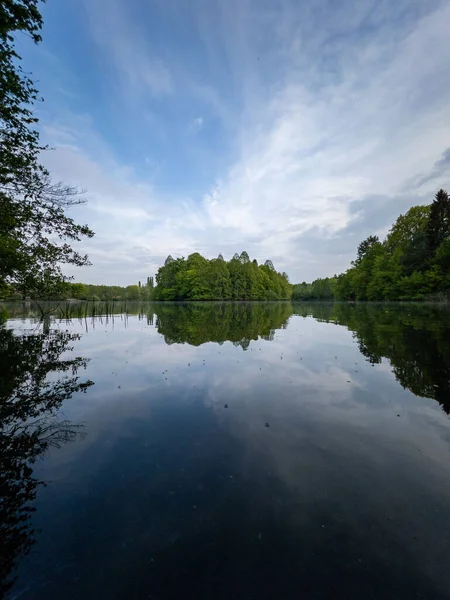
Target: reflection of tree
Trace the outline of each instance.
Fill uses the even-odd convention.
[[[269,303],[265,304],[247,303],[206,303],[208,304],[160,305],[153,305],[157,317],[156,324],[159,332],[164,336],[166,343],[188,343],[195,346],[211,341],[219,343],[229,340],[247,350],[251,340],[256,340],[260,337],[269,340],[273,339],[275,330],[284,327],[292,312],[292,307],[290,303]]]
[[[0,329],[0,363],[1,367],[0,386],[0,597],[4,595],[12,584],[11,576],[21,555],[26,554],[34,542],[34,531],[29,519],[33,510],[32,503],[36,496],[37,486],[41,484],[33,475],[32,464],[50,447],[60,445],[75,438],[79,429],[67,421],[58,421],[55,414],[63,402],[76,392],[85,391],[94,382],[88,381],[81,383],[77,375],[78,368],[86,368],[88,360],[80,357],[61,359],[62,352],[73,350],[70,344],[81,336],[54,330],[46,333],[15,335],[11,330]]]
[[[445,412],[450,414],[450,313],[445,309],[437,306],[421,305],[321,304],[323,305],[304,305],[301,310],[321,321],[333,322],[345,326],[354,333],[361,353],[372,363],[380,362],[383,357],[389,359],[396,377],[400,384],[419,396],[435,399],[442,407]]]

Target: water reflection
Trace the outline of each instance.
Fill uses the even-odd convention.
[[[434,403],[413,396],[398,385],[383,357],[390,360],[398,381],[418,394],[440,399],[436,382],[448,375],[448,313],[423,307],[207,303],[203,304],[153,304],[127,308],[127,313],[58,321],[61,327],[81,332],[96,383],[85,402],[81,399],[63,410],[75,421],[86,421],[89,434],[78,445],[48,456],[40,479],[52,479],[52,494],[38,493],[34,523],[43,529],[35,552],[22,563],[12,597],[33,600],[146,597],[173,600],[189,595],[198,599],[271,598],[374,598],[444,600],[449,597],[449,533],[443,525],[450,500],[449,420]],[[37,344],[26,365],[44,355],[55,383],[64,374],[54,370],[64,357]],[[37,401],[45,407],[45,391],[36,373]],[[33,504],[10,493],[22,507]],[[26,351],[18,347],[15,360],[20,361]],[[27,411],[21,417],[22,424],[32,422]]]
[[[341,325],[353,332],[361,352],[371,364],[378,364],[384,358],[389,360],[396,378],[402,386],[419,396],[435,399],[442,407],[445,412],[450,413],[450,311],[443,306],[418,304],[388,305],[336,303],[335,304],[317,303],[143,303],[70,302],[65,304],[57,303],[45,303],[38,306],[32,303],[18,303],[8,306],[9,315],[25,319],[30,317],[40,321],[45,312],[44,325],[47,332],[50,328],[50,314],[61,322],[69,324],[75,318],[86,333],[100,326],[117,325],[127,327],[127,316],[136,315],[148,325],[155,325],[167,344],[186,344],[197,346],[209,342],[221,343],[230,341],[246,350],[252,341],[261,338],[267,340],[273,339],[276,329],[287,328],[291,315],[311,316],[318,321]]]
[[[388,359],[397,380],[402,386],[419,396],[436,400],[447,414],[450,414],[450,312],[444,307],[429,305],[390,305],[348,304],[296,304],[294,310],[297,314],[313,316],[316,320],[345,326],[353,332],[360,351],[368,361],[374,364],[380,363],[383,357]]]
[[[18,560],[29,551],[34,542],[34,530],[30,520],[38,487],[45,484],[33,476],[33,464],[51,447],[58,447],[76,438],[81,432],[80,426],[58,418],[57,413],[63,402],[77,392],[84,392],[92,385],[92,381],[80,382],[76,372],[87,367],[87,359],[75,357],[62,358],[62,354],[73,350],[73,342],[79,339],[79,335],[50,329],[44,322],[42,333],[28,332],[17,335],[10,329],[0,329],[0,364],[2,369],[0,379],[0,598],[12,585]]]
[[[289,318],[292,313],[292,306],[288,303],[259,304],[231,303],[218,303],[196,304],[192,303],[181,305],[167,305],[159,304],[154,307],[157,316],[156,325],[159,333],[163,335],[167,344],[186,343],[197,346],[210,341],[220,343],[230,341],[246,350],[251,341],[260,338],[268,340],[273,339],[275,330],[286,327]]]

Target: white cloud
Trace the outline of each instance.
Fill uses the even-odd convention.
[[[153,95],[168,94],[173,91],[173,82],[171,74],[164,61],[161,57],[154,55],[150,44],[143,31],[134,23],[130,21],[129,6],[119,0],[85,0],[85,5],[93,38],[105,56],[120,76],[120,90],[133,101],[150,91]]]
[[[191,121],[188,128],[190,132],[193,132],[198,131],[202,128],[204,123],[204,119],[202,116],[198,116]]]
[[[227,257],[244,249],[259,260],[271,257],[279,270],[286,270],[294,282],[345,270],[359,241],[371,233],[383,231],[402,210],[418,201],[416,178],[421,180],[419,200],[430,200],[439,176],[436,167],[450,143],[450,85],[446,76],[450,66],[450,46],[436,41],[447,38],[446,25],[450,20],[450,5],[436,1],[406,14],[407,3],[382,2],[377,11],[372,1],[339,5],[314,14],[308,6],[286,0],[277,8],[263,10],[259,2],[216,2],[199,14],[201,39],[209,54],[212,75],[199,86],[195,73],[178,102],[206,101],[213,105],[233,154],[207,186],[201,189],[190,181],[185,193],[171,191],[124,164],[95,131],[95,124],[85,118],[75,127],[53,123],[46,132],[58,148],[48,160],[55,177],[87,187],[91,201],[83,213],[98,234],[86,247],[102,268],[93,268],[88,279],[128,284],[142,269],[155,270],[167,254],[186,255],[196,250],[213,257],[222,251]],[[89,3],[93,35],[136,95],[142,95],[147,88],[154,94],[177,92],[179,65],[166,65],[151,52],[137,25],[133,27],[122,14],[119,0],[108,6],[105,24],[100,19],[103,1]],[[172,171],[176,172],[181,151],[189,155],[200,143],[210,143],[209,153],[221,154],[220,140],[202,140],[206,135],[188,138],[192,148],[173,147],[170,156]],[[189,131],[200,130],[206,117],[199,113],[189,124]],[[449,170],[442,170],[441,187],[450,184]],[[177,189],[181,189],[185,172],[180,169]],[[164,126],[172,135],[170,114]]]

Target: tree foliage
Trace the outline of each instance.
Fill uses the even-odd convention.
[[[333,300],[335,295],[336,277],[330,278],[319,278],[311,283],[302,282],[301,284],[294,284],[292,291],[292,300],[299,300],[303,301],[312,300]]]
[[[398,217],[382,243],[377,236],[370,236],[358,246],[357,256],[350,269],[336,278],[317,280],[311,284],[304,283],[293,286],[293,299],[301,300],[316,299],[336,299],[353,301],[418,300],[449,295],[450,289],[450,200],[447,192],[441,189],[437,192],[431,205],[413,207]]]
[[[433,254],[438,249],[440,245],[450,237],[450,200],[447,192],[441,189],[436,194],[433,203],[431,204],[429,217],[427,225],[427,237],[430,254]]]
[[[155,277],[157,285],[154,294],[154,300],[270,300],[288,299],[291,295],[291,287],[286,274],[277,273],[270,260],[264,265],[258,265],[256,261],[251,261],[248,253],[244,251],[240,255],[236,253],[230,261],[226,262],[221,255],[216,259],[208,260],[197,253],[193,253],[186,259],[182,258],[167,260],[159,270]]]
[[[120,286],[96,285],[80,283],[69,283],[65,292],[64,297],[79,300],[117,300],[146,301],[151,300],[153,296],[153,277],[148,277],[146,284],[140,286],[135,284],[124,287]]]
[[[23,70],[20,57],[16,50],[16,35],[20,33],[27,35],[37,44],[41,39],[42,18],[36,0],[4,0],[0,5],[0,292],[11,283],[20,293],[36,296],[52,296],[59,292],[67,279],[62,273],[62,264],[81,266],[89,264],[87,256],[76,252],[69,244],[94,235],[87,225],[79,225],[66,215],[67,209],[81,202],[75,189],[60,183],[53,184],[47,171],[40,162],[41,152],[46,149],[40,145],[37,120],[32,106],[39,100],[38,92],[32,80]]]

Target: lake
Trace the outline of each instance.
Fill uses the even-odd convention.
[[[39,323],[39,310],[20,305],[11,308],[11,318],[0,331],[1,501],[1,596],[12,600],[131,599],[247,599],[442,600],[450,598],[450,310],[438,306],[406,305],[209,303],[205,304],[158,304],[117,309],[68,307]]]

